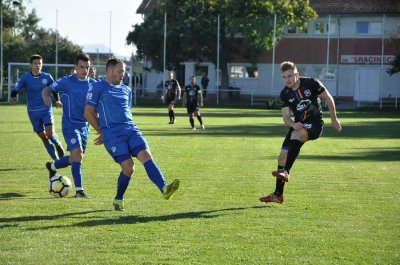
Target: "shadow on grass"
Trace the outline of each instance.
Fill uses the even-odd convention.
[[[133,215],[127,216],[127,215],[111,218],[89,217],[90,220],[69,225],[63,227],[71,226],[72,227],[90,227],[103,226],[127,224],[136,224],[154,222],[162,222],[185,219],[209,219],[218,217],[224,212],[247,210],[248,209],[259,209],[272,207],[268,205],[269,206],[258,206],[246,207],[230,208],[214,210],[182,213],[160,216],[137,216]],[[33,216],[13,218],[0,218],[0,228],[2,228],[1,222],[7,223],[14,222],[39,221],[44,220],[50,220],[59,219],[65,217],[100,212],[108,212],[111,210],[99,210],[97,211],[91,211],[76,213],[70,213],[52,216]],[[56,225],[52,226],[46,226],[27,229],[30,230],[42,230],[46,229],[59,228],[61,225]]]
[[[25,197],[25,195],[18,193],[2,193],[4,194],[0,194],[0,200],[7,200],[15,198],[18,198]]]
[[[38,221],[53,220],[67,217],[71,216],[84,215],[92,213],[105,212],[109,212],[112,210],[95,210],[91,211],[86,211],[82,212],[68,213],[51,215],[47,215],[29,216],[12,217],[8,218],[0,218],[0,228],[4,228],[11,225],[10,224],[10,223],[17,222],[23,222]]]
[[[215,210],[204,211],[192,212],[180,213],[162,216],[122,216],[117,219],[114,218],[93,220],[82,222],[75,224],[72,226],[85,227],[89,227],[105,225],[126,224],[132,224],[154,222],[161,222],[177,220],[186,219],[197,219],[199,218],[204,219],[208,219],[215,218],[221,215],[215,213],[221,213],[226,212],[243,210],[252,209],[265,208],[265,206],[254,206],[252,207],[246,207],[230,208]]]
[[[346,154],[342,156],[338,155],[337,156],[327,155],[320,155],[316,156],[312,155],[301,155],[300,153],[299,159],[320,160],[335,160],[358,161],[400,161],[400,148],[381,148],[383,149],[375,148],[358,148],[362,150],[355,152],[351,153],[346,151]],[[356,148],[352,150],[357,150]]]
[[[143,132],[145,136],[172,136],[174,137],[178,135],[196,135],[196,137],[204,136],[221,137],[227,136],[230,137],[268,137],[272,136],[284,138],[289,128],[283,124],[281,125],[269,125],[267,119],[265,123],[261,123],[256,125],[252,124],[234,125],[206,125],[206,131],[192,131],[189,127],[189,122],[187,128],[177,127],[173,129],[164,130],[160,129],[144,129]],[[367,122],[360,124],[344,124],[342,132],[338,134],[331,126],[330,124],[325,124],[322,136],[321,137],[346,138],[369,139],[400,139],[400,126],[393,122],[388,121]]]

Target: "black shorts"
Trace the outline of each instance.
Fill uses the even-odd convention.
[[[176,95],[171,96],[167,95],[166,100],[166,105],[175,104],[176,102]]]
[[[198,104],[188,104],[186,105],[187,111],[188,114],[198,111],[199,111],[199,107]]]
[[[323,131],[323,129],[324,121],[322,120],[319,121],[311,123],[304,123],[304,127],[303,127],[307,132],[308,136],[308,140],[314,140],[318,139],[321,135]],[[290,127],[286,136],[283,142],[282,147],[283,150],[288,150],[290,142],[291,135],[294,130],[292,127]]]

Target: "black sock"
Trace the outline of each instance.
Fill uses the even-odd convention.
[[[197,116],[197,118],[200,123],[201,126],[203,124],[201,115]]]
[[[168,114],[171,122],[172,120],[173,122],[173,111],[171,110],[169,110]]]
[[[171,110],[172,115],[171,113],[172,117],[172,121],[176,120],[175,119],[174,110]]]
[[[299,153],[301,148],[304,143],[299,141],[300,140],[290,140],[290,143],[287,156],[285,167],[285,170],[289,173]]]
[[[280,180],[280,179],[277,178],[276,181],[276,188],[274,194],[280,197],[281,196],[283,195],[285,182]]]
[[[192,129],[193,127],[194,129],[194,120],[191,116],[189,119]]]
[[[282,166],[278,165],[277,169],[279,170],[277,171],[284,169],[284,166]]]

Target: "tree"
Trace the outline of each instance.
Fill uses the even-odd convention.
[[[179,64],[185,61],[190,60],[197,62],[210,61],[216,64],[217,50],[217,18],[220,14],[220,61],[222,76],[222,88],[228,88],[228,70],[225,66],[232,60],[233,56],[240,54],[256,65],[260,53],[267,49],[271,49],[273,45],[274,14],[277,14],[276,40],[281,38],[285,24],[302,28],[306,26],[308,21],[315,18],[316,14],[310,6],[308,0],[299,1],[277,0],[266,1],[262,0],[169,0],[167,1],[159,1],[157,6],[142,24],[136,24],[127,36],[127,44],[133,43],[137,48],[137,59],[143,59],[145,55],[151,58],[153,68],[160,71],[163,67],[163,46],[164,12],[167,12],[167,56],[166,60],[168,69],[176,69]]]
[[[55,62],[56,34],[53,30],[48,30],[38,26],[40,19],[36,16],[36,11],[34,8],[30,13],[26,14],[26,8],[22,5],[13,6],[13,0],[3,0],[0,2],[1,12],[3,19],[3,59],[4,73],[3,77],[7,77],[8,62],[28,62],[31,55],[35,53],[40,54],[43,56],[45,62],[50,63]],[[64,63],[73,63],[76,55],[83,51],[79,45],[74,44],[66,38],[59,36],[58,41],[58,61]]]
[[[398,23],[397,26],[397,28],[391,32],[389,34],[390,37],[386,40],[387,44],[393,47],[394,47],[395,50],[399,51],[400,49],[400,47],[399,42],[394,41],[397,40],[400,38],[400,23]],[[400,71],[400,52],[398,52],[395,58],[391,64],[391,68],[387,69],[387,73],[391,76],[396,73],[399,73]]]

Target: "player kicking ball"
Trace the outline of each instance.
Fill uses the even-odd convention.
[[[124,196],[135,170],[135,166],[132,157],[136,157],[143,165],[149,178],[159,189],[164,199],[168,200],[179,187],[179,180],[174,180],[171,184],[167,185],[162,173],[153,158],[146,140],[133,120],[131,108],[132,102],[132,89],[122,83],[125,72],[126,65],[122,60],[113,58],[107,61],[106,66],[106,80],[102,80],[94,84],[92,88],[88,91],[85,112],[85,117],[90,124],[100,135],[93,141],[97,145],[104,144],[107,151],[121,167],[121,171],[118,178],[117,191],[113,204],[115,210],[120,211],[125,211],[124,200]]]
[[[281,111],[284,122],[289,128],[288,132],[283,142],[280,154],[278,158],[278,170],[271,173],[276,179],[276,188],[274,192],[266,196],[259,199],[262,203],[277,203],[282,204],[284,201],[283,193],[285,183],[289,181],[289,173],[298,155],[303,144],[308,141],[318,139],[322,133],[324,122],[322,118],[322,109],[320,101],[321,98],[326,101],[330,113],[331,123],[335,130],[339,133],[342,129],[339,121],[337,118],[335,104],[333,98],[323,84],[318,80],[314,78],[300,77],[294,62],[287,61],[280,64],[282,76],[285,86],[281,92],[280,96],[282,103]],[[291,110],[294,116],[294,121],[290,115]]]

